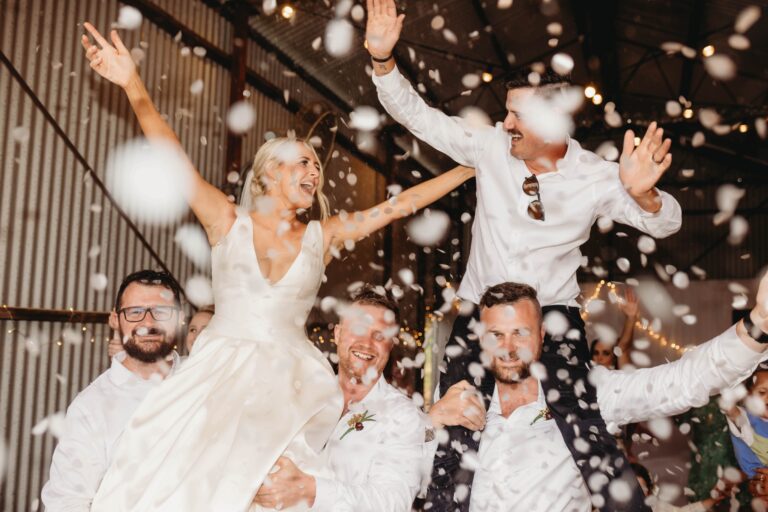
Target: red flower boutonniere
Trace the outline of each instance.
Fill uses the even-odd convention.
[[[535,423],[541,419],[548,420],[552,419],[552,416],[550,411],[548,407],[543,408],[545,409],[540,410],[536,417],[534,418],[530,424],[531,425],[535,424]]]
[[[376,421],[373,414],[369,415],[367,410],[362,413],[354,414],[347,423],[348,427],[349,427],[340,438],[340,440],[344,438],[348,433],[355,431],[360,431],[364,429],[364,422],[372,421]]]

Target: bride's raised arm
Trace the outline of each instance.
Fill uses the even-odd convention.
[[[471,178],[475,176],[475,169],[462,166],[458,166],[436,177],[405,190],[398,195],[371,208],[363,211],[334,216],[327,220],[323,229],[326,240],[326,249],[341,248],[347,240],[357,241],[388,225],[394,221],[411,215],[420,209],[426,207],[447,194]]]
[[[205,230],[209,240],[212,245],[225,235],[235,218],[235,207],[221,190],[206,181],[186,155],[175,133],[162,117],[153,103],[140,77],[132,57],[115,30],[111,31],[112,46],[90,23],[84,22],[84,28],[95,38],[95,45],[86,34],[82,36],[82,43],[91,67],[104,78],[121,87],[125,91],[132,108],[147,139],[166,142],[179,148],[179,152],[188,163],[189,177],[192,185],[189,200],[190,207]]]

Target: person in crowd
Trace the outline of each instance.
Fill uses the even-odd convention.
[[[133,413],[149,391],[176,369],[179,359],[173,348],[180,339],[183,316],[180,305],[181,289],[175,278],[168,273],[142,269],[127,276],[120,286],[108,322],[123,341],[121,350],[113,356],[111,366],[75,397],[67,410],[64,431],[55,448],[50,468],[50,479],[42,489],[42,501],[47,512],[88,512],[99,485],[113,457],[117,441]]]
[[[491,358],[490,371],[495,381],[493,398],[484,423],[477,418],[478,400],[470,402],[465,391],[449,393],[438,402],[451,401],[450,408],[456,414],[443,416],[444,425],[464,425],[476,431],[484,424],[477,453],[464,448],[461,455],[454,449],[446,459],[449,464],[463,467],[470,476],[471,486],[446,478],[436,483],[452,498],[448,507],[431,503],[436,510],[503,511],[589,511],[595,508],[632,511],[646,508],[644,500],[636,504],[631,483],[626,480],[630,474],[637,485],[633,472],[624,472],[621,478],[610,479],[607,473],[613,470],[598,453],[592,462],[597,468],[590,479],[584,480],[556,422],[560,411],[557,405],[562,393],[583,391],[583,382],[567,382],[552,388],[559,392],[544,392],[542,382],[548,380],[558,382],[569,375],[553,373],[546,363],[543,348],[544,329],[541,307],[531,286],[515,283],[504,283],[488,289],[481,299],[481,319],[485,332],[481,340],[483,351]],[[639,369],[632,372],[611,370],[601,366],[594,368],[589,376],[597,391],[598,413],[607,430],[614,431],[623,424],[676,415],[692,407],[706,403],[710,396],[747,378],[764,358],[768,344],[768,277],[767,273],[761,280],[756,304],[748,317],[712,340],[686,352],[680,360],[655,367]],[[592,443],[604,446],[599,428],[576,431],[574,445],[581,450],[588,450]],[[602,489],[609,485],[608,503],[604,503]],[[466,388],[466,382],[455,385]]]
[[[731,497],[734,490],[738,493],[737,481],[731,481],[726,478],[719,480],[716,485],[712,488],[711,497],[681,507],[673,505],[667,502],[660,500],[658,496],[658,488],[654,484],[648,469],[639,463],[632,463],[632,467],[636,475],[641,488],[646,497],[650,497],[651,508],[653,512],[706,512],[713,509],[715,506],[727,498]]]
[[[594,339],[590,347],[591,359],[594,364],[603,366],[610,369],[620,369],[630,362],[630,352],[634,338],[635,325],[638,317],[639,303],[636,295],[628,284],[625,288],[624,297],[619,299],[618,307],[625,317],[622,331],[617,341]]]
[[[434,448],[426,439],[433,436],[433,431],[426,417],[414,402],[386,381],[383,375],[399,332],[399,308],[389,293],[382,293],[371,286],[364,286],[354,297],[350,306],[343,311],[334,332],[339,360],[338,377],[344,397],[344,412],[325,448],[330,471],[328,477],[315,477],[303,472],[286,456],[277,462],[278,469],[259,490],[255,502],[267,508],[277,509],[304,501],[315,512],[408,512],[431,466],[431,458]]]
[[[756,477],[763,478],[762,473],[758,474],[756,469],[768,467],[768,368],[760,367],[745,383],[748,394],[745,406],[735,405],[726,412],[727,421],[736,459],[741,469],[750,479]]]
[[[185,340],[185,347],[187,354],[191,353],[195,342],[198,336],[211,320],[215,312],[215,307],[212,305],[208,305],[200,308],[193,314],[189,321],[187,328],[187,334]]]
[[[475,170],[461,166],[411,188],[365,211],[332,215],[323,188],[323,169],[312,144],[292,137],[276,137],[263,144],[257,152],[243,192],[252,208],[245,208],[230,201],[226,194],[205,180],[186,155],[176,135],[154,105],[130,53],[114,30],[109,43],[89,22],[83,26],[95,40],[84,34],[81,40],[92,70],[123,89],[149,143],[172,149],[183,175],[187,201],[212,246],[212,287],[217,313],[196,341],[193,355],[171,376],[146,397],[127,426],[93,502],[93,512],[143,512],[151,509],[197,511],[246,511],[276,461],[285,453],[302,470],[311,468],[336,425],[344,404],[338,381],[324,355],[308,341],[304,326],[323,278],[325,266],[338,254],[376,231],[427,206],[473,177]],[[320,220],[304,221],[314,206],[318,207]]]
[[[680,206],[672,196],[657,189],[655,185],[671,164],[670,139],[663,140],[663,130],[651,122],[639,145],[635,146],[633,130],[626,130],[619,164],[605,161],[569,137],[566,125],[549,105],[567,102],[570,97],[566,79],[554,72],[534,73],[524,68],[509,81],[506,101],[507,115],[503,123],[484,127],[428,106],[398,69],[392,54],[402,31],[404,15],[398,15],[395,0],[367,0],[366,43],[372,59],[373,79],[382,106],[398,122],[418,138],[462,164],[477,168],[477,200],[468,265],[457,294],[460,299],[474,306],[472,315],[458,315],[450,336],[446,370],[439,378],[443,390],[468,377],[469,366],[480,361],[471,326],[477,324],[479,299],[487,288],[508,281],[525,283],[537,289],[545,314],[564,319],[578,336],[554,340],[547,334],[544,351],[562,356],[549,358],[550,371],[570,372],[572,381],[584,381],[585,391],[577,398],[573,392],[561,394],[561,408],[573,411],[569,424],[559,424],[585,480],[596,470],[589,460],[598,452],[611,455],[612,477],[620,478],[627,461],[611,436],[601,436],[609,445],[583,451],[573,445],[572,423],[582,430],[603,428],[595,408],[578,408],[578,399],[594,405],[596,393],[585,377],[585,366],[591,359],[577,300],[580,293],[576,273],[583,261],[579,247],[588,240],[592,226],[598,217],[628,224],[656,238],[666,237],[680,230],[682,216]],[[477,448],[477,441],[467,429],[450,427],[451,446]],[[489,373],[477,383],[487,403],[495,384]],[[451,497],[434,488],[429,491],[438,507],[450,507]],[[438,454],[434,472],[461,471],[460,466],[445,468],[441,461],[450,448]],[[629,481],[638,504],[643,497],[633,477]],[[543,382],[545,393],[551,390],[549,381]]]

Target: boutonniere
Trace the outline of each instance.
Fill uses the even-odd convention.
[[[538,420],[543,419],[546,421],[552,419],[552,416],[550,411],[548,407],[544,407],[546,408],[540,410],[536,417],[534,418],[530,424],[531,425],[535,424]]]
[[[370,421],[376,421],[373,414],[369,415],[367,410],[362,413],[354,414],[347,423],[348,427],[349,427],[340,438],[340,440],[344,438],[348,433],[355,431],[360,431],[364,429],[364,423]]]

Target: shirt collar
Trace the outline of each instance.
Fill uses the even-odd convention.
[[[537,397],[535,401],[521,407],[531,406],[535,404],[539,409],[543,409],[547,407],[546,401],[541,382],[537,380]],[[494,392],[488,412],[501,415],[501,407],[498,386],[494,385]]]
[[[120,386],[132,381],[144,381],[149,382],[150,379],[144,379],[127,368],[123,363],[127,356],[126,351],[119,351],[112,359],[108,375],[110,379],[115,385]],[[177,352],[173,351],[171,355],[171,364],[170,375],[177,369],[180,362],[180,358]]]

